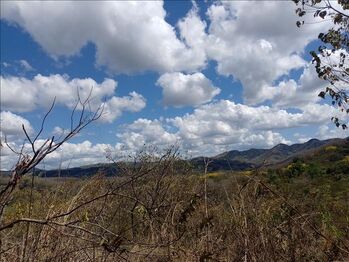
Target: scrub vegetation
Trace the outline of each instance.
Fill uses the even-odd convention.
[[[119,176],[105,177],[102,173],[90,178],[43,178],[28,174],[22,177],[2,215],[0,227],[1,250],[0,261],[346,261],[349,257],[349,164],[348,160],[349,144],[338,147],[324,147],[311,155],[305,156],[281,167],[248,171],[198,172],[193,170],[189,163],[181,159],[176,148],[172,147],[161,154],[153,150],[144,150],[131,162],[119,163]],[[1,188],[6,187],[6,179],[2,177]]]

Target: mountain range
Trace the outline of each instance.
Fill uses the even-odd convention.
[[[205,159],[209,159],[208,171],[228,170],[237,171],[248,170],[261,167],[274,168],[285,165],[297,158],[311,155],[324,147],[335,145],[336,146],[349,145],[349,137],[344,139],[339,139],[339,138],[324,140],[312,139],[304,143],[292,144],[294,145],[279,144],[269,149],[251,149],[242,151],[236,150],[228,151],[212,157],[198,157],[188,160],[195,170],[202,171],[205,167]],[[118,173],[117,165],[113,164],[97,164],[95,165],[91,165],[72,168],[59,170],[37,170],[38,174],[45,177],[55,177],[59,176],[64,177],[82,177],[95,175],[96,173],[101,172],[108,176],[114,175]]]
[[[339,145],[349,144],[349,138],[342,139],[337,138],[333,139],[324,140],[312,139],[304,143],[292,144],[294,145],[279,144],[270,149],[251,149],[243,151],[234,150],[225,152],[214,157],[210,158],[210,163],[208,167],[208,171],[227,170],[243,170],[261,167],[270,167],[270,168],[282,166],[290,162],[294,159],[310,155],[322,148],[327,146],[334,145],[341,146]],[[196,166],[203,168],[204,164],[204,157],[199,157],[191,160],[194,164]]]

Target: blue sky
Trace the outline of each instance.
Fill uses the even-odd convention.
[[[104,103],[105,110],[102,118],[90,126],[45,160],[45,168],[63,167],[105,162],[105,152],[111,150],[117,155],[137,152],[144,145],[155,145],[161,148],[173,144],[179,144],[184,154],[189,156],[214,155],[227,150],[255,148],[269,148],[279,143],[292,143],[303,142],[314,137],[322,139],[347,136],[346,132],[335,128],[329,118],[338,114],[336,109],[319,100],[317,93],[327,85],[318,79],[310,62],[309,51],[317,45],[316,39],[319,32],[330,26],[325,23],[307,24],[300,29],[295,26],[297,18],[294,13],[294,6],[291,2],[277,1],[254,2],[250,1],[213,2],[169,1],[136,2],[118,1],[95,2],[91,1],[45,1],[41,3],[13,1],[3,1],[1,5],[1,137],[5,137],[13,147],[19,147],[24,141],[21,124],[25,125],[33,136],[40,127],[42,118],[55,96],[57,103],[46,124],[42,139],[62,133],[69,125],[69,116],[76,98],[76,89],[81,88],[85,93],[93,86],[93,109]],[[5,147],[1,153],[1,169],[10,169],[16,158]]]

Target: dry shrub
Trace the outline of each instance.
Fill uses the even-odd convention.
[[[345,260],[347,254],[342,242],[348,238],[348,232],[339,238],[329,234],[320,218],[321,214],[316,210],[279,195],[274,188],[264,182],[263,175],[257,173],[253,175],[224,174],[218,179],[214,177],[193,175],[186,162],[180,160],[177,149],[172,147],[161,156],[157,153],[144,151],[139,154],[134,161],[118,164],[119,173],[117,177],[104,177],[102,173],[84,181],[78,180],[58,181],[45,187],[45,180],[34,183],[34,187],[17,188],[13,200],[4,212],[4,222],[0,227],[1,247],[1,261],[245,261],[324,261]]]

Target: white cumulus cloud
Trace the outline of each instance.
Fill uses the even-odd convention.
[[[306,62],[301,57],[302,52],[307,44],[311,41],[317,38],[317,34],[327,26],[325,23],[314,24],[305,26],[300,29],[295,26],[298,17],[294,14],[295,5],[290,1],[228,1],[215,3],[209,7],[207,14],[211,23],[208,29],[208,33],[205,40],[206,51],[209,58],[217,61],[217,67],[218,73],[225,75],[231,75],[242,82],[243,88],[243,95],[247,104],[257,104],[271,98],[272,94],[270,88],[273,82],[284,75],[288,75],[292,69],[296,69],[305,66]]]
[[[32,126],[28,120],[18,115],[12,113],[8,111],[2,111],[0,114],[0,133],[1,137],[6,135],[7,140],[10,141],[20,139],[24,139],[25,137],[24,130],[23,132],[22,126],[23,124],[29,136],[31,134],[35,131],[34,130]]]
[[[76,105],[78,97],[78,92],[83,102],[87,98],[92,90],[90,102],[91,106],[91,110],[96,110],[104,102],[104,111],[101,120],[111,122],[121,115],[123,111],[137,112],[143,109],[146,104],[145,98],[141,95],[135,92],[131,92],[129,96],[121,97],[113,96],[117,86],[117,82],[111,79],[105,79],[102,83],[98,83],[91,78],[80,79],[80,78],[69,79],[69,76],[56,74],[56,75],[45,76],[38,74],[32,79],[12,76],[0,77],[1,85],[1,104],[3,110],[9,110],[15,112],[29,112],[39,107],[48,108],[56,98],[56,103],[72,108]]]
[[[106,66],[115,73],[130,73],[150,70],[163,72],[168,71],[192,71],[205,66],[205,55],[196,49],[186,46],[176,35],[175,29],[165,21],[166,15],[162,1],[102,1],[98,2],[88,1],[49,1],[37,2],[15,1],[1,1],[1,18],[19,25],[23,28],[53,57],[70,56],[78,54],[82,47],[89,42],[93,43],[96,47],[97,52],[96,56],[97,64]]]
[[[115,148],[108,144],[92,144],[90,141],[86,140],[80,143],[72,143],[68,142],[64,143],[61,147],[52,153],[46,156],[44,160],[40,163],[39,168],[47,169],[66,168],[108,162],[106,158],[106,151]],[[5,146],[1,151],[0,159],[1,161],[0,170],[8,170],[12,168],[15,164],[18,158],[16,155]],[[31,155],[31,148],[30,144],[25,144],[23,151]],[[16,143],[12,143],[11,146],[16,149],[19,150],[22,145]],[[42,144],[46,140],[39,140],[35,143],[38,145]]]
[[[214,97],[220,93],[220,89],[214,86],[211,81],[207,78],[201,73],[195,73],[186,75],[178,72],[176,73],[168,73],[164,74],[158,79],[157,84],[162,87],[163,91],[163,97],[165,106],[174,106],[178,107],[185,106],[195,106],[211,101]]]
[[[191,156],[204,155],[214,155],[228,150],[237,149],[247,149],[251,147],[269,148],[279,143],[288,143],[292,142],[283,137],[280,132],[282,129],[323,124],[328,122],[335,109],[327,105],[306,105],[300,113],[292,113],[279,109],[266,106],[253,107],[236,103],[226,100],[219,100],[221,101],[200,106],[195,109],[192,113],[172,118],[151,120],[147,119],[139,119],[131,124],[127,125],[126,130],[118,135],[121,144],[128,150],[135,151],[148,144],[155,145],[166,145],[179,143],[183,149]]]

